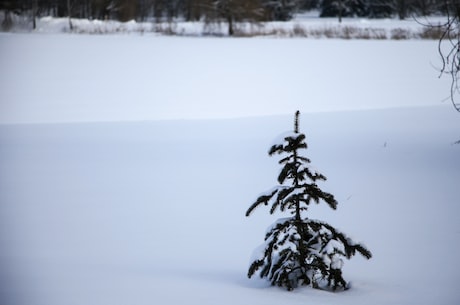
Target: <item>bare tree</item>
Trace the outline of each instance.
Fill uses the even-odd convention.
[[[264,15],[264,11],[261,5],[259,0],[217,0],[213,2],[213,9],[216,14],[217,18],[223,19],[227,22],[228,26],[228,32],[229,36],[233,36],[235,31],[233,23],[246,20],[249,21],[256,21],[261,19]]]
[[[445,12],[447,16],[447,20],[444,24],[436,25],[427,25],[433,28],[439,28],[441,35],[438,42],[438,50],[442,61],[442,65],[440,71],[440,77],[445,74],[449,75],[451,78],[450,99],[456,111],[460,112],[460,104],[455,97],[460,93],[459,81],[460,63],[460,0],[445,1]]]

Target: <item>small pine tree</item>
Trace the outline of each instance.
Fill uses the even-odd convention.
[[[292,290],[300,285],[308,285],[314,288],[327,289],[347,289],[347,284],[342,276],[343,258],[351,258],[357,251],[368,259],[372,256],[371,252],[362,245],[355,242],[338,230],[325,222],[302,217],[302,213],[306,211],[312,202],[318,203],[322,201],[326,203],[333,209],[337,209],[337,202],[332,194],[323,191],[317,186],[316,182],[321,180],[325,181],[326,177],[315,170],[310,165],[310,160],[300,154],[300,150],[307,149],[306,136],[299,132],[299,110],[295,116],[294,132],[289,132],[282,135],[282,143],[273,145],[269,151],[269,155],[279,154],[284,156],[279,162],[283,166],[278,177],[278,186],[260,196],[247,210],[246,216],[250,215],[258,205],[271,206],[269,213],[273,214],[278,208],[281,212],[289,212],[291,217],[279,219],[267,231],[262,251],[250,265],[248,273],[248,278],[258,273],[261,278],[267,278],[272,284]]]

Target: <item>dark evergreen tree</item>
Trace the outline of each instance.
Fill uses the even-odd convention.
[[[295,13],[301,4],[299,0],[262,0],[262,6],[264,7],[267,21],[271,21],[273,20],[280,21],[287,21],[292,19]]]
[[[396,9],[394,5],[393,0],[373,0],[368,2],[368,17],[373,18],[388,18],[396,14]]]
[[[342,17],[362,17],[367,15],[367,11],[366,2],[363,0],[322,0],[320,7],[320,17],[339,17],[340,22]]]
[[[279,219],[267,231],[262,251],[256,257],[249,267],[248,278],[258,273],[261,278],[267,278],[274,285],[286,287],[289,291],[301,285],[309,285],[314,288],[329,289],[347,289],[347,284],[343,278],[341,270],[343,263],[343,258],[349,258],[358,252],[368,259],[372,256],[370,251],[364,246],[353,241],[337,229],[324,222],[307,218],[302,215],[308,208],[311,203],[326,202],[334,211],[337,206],[337,202],[332,194],[322,191],[316,183],[327,178],[312,168],[309,159],[301,155],[301,150],[306,149],[305,135],[299,132],[298,120],[299,112],[296,112],[294,131],[282,134],[282,143],[273,145],[268,152],[270,156],[277,154],[284,155],[279,163],[283,166],[278,177],[278,186],[263,194],[251,205],[246,213],[247,217],[260,205],[270,206],[271,215],[277,210],[289,212],[291,217]]]

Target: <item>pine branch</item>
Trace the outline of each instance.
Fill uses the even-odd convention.
[[[295,175],[297,171],[296,170],[296,164],[292,163],[287,163],[282,169],[278,177],[278,182],[281,184],[283,184],[286,179],[289,178],[293,178]]]
[[[251,278],[258,269],[264,265],[264,261],[263,259],[261,260],[257,260],[252,263],[249,268],[247,276],[249,277],[247,278]]]
[[[258,198],[249,208],[246,213],[246,217],[248,217],[252,212],[255,208],[262,204],[267,205],[268,205],[269,202],[274,196],[278,191],[278,189],[276,189],[269,194],[265,194],[258,197]]]
[[[322,226],[323,226],[328,229],[331,233],[332,234],[331,239],[339,240],[344,246],[345,248],[345,253],[347,258],[351,258],[355,253],[356,251],[358,252],[366,258],[369,259],[372,257],[372,253],[364,246],[360,244],[356,243],[339,231],[335,229],[335,228],[328,224],[323,222],[315,221],[317,223]]]
[[[279,144],[276,144],[271,147],[269,151],[269,156],[272,156],[273,154],[292,153],[300,149],[306,149],[307,145],[304,141],[306,137],[303,133],[292,133],[284,137],[284,142]]]
[[[318,204],[321,200],[327,203],[333,210],[337,209],[338,202],[337,202],[332,194],[325,192],[324,192],[320,189],[318,187],[315,183],[311,184],[304,184],[302,185],[306,187],[306,192],[312,200],[313,200]]]

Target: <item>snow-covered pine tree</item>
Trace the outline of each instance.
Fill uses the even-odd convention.
[[[357,251],[368,259],[372,256],[371,252],[363,245],[356,243],[334,227],[324,222],[307,218],[302,216],[312,202],[318,203],[322,201],[326,203],[335,210],[337,206],[337,202],[332,194],[322,191],[315,183],[320,180],[326,181],[326,177],[311,167],[309,159],[301,155],[300,151],[307,148],[304,134],[299,132],[299,110],[295,116],[294,131],[283,134],[280,139],[282,143],[273,145],[269,151],[269,155],[279,154],[284,156],[279,162],[283,166],[278,177],[278,185],[271,190],[259,196],[246,212],[247,217],[260,205],[271,206],[269,213],[273,214],[278,208],[281,212],[289,212],[291,217],[279,219],[268,229],[265,238],[265,242],[259,249],[261,253],[255,253],[255,258],[249,267],[248,278],[258,273],[261,278],[267,278],[274,285],[286,287],[289,291],[301,285],[308,285],[314,288],[333,290],[340,289],[348,289],[347,284],[342,276],[343,258],[351,258]]]

